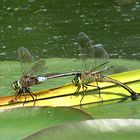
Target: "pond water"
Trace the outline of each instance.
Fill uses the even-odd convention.
[[[48,0],[21,0],[23,1],[15,0],[1,0],[0,3],[0,60],[17,60],[17,49],[20,47],[25,47],[29,49],[34,55],[42,58],[55,57],[77,57],[79,53],[77,48],[75,45],[78,33],[82,31],[89,35],[95,44],[99,43],[104,45],[105,49],[109,52],[110,56],[114,57],[131,58],[140,58],[140,46],[139,48],[140,40],[140,0],[108,0],[110,1],[103,0],[99,1],[99,0]]]

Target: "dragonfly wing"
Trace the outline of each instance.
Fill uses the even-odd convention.
[[[18,50],[18,54],[19,58],[22,63],[27,62],[31,62],[32,60],[32,56],[28,49],[24,48],[25,47],[20,47]]]
[[[95,70],[99,67],[101,70],[101,66],[105,67],[105,66],[109,60],[109,56],[107,52],[104,48],[102,44],[99,44],[93,45],[93,41],[89,39],[89,38],[85,33],[81,32],[78,35],[78,40],[79,48],[81,52],[81,56],[83,64],[85,68],[85,70]]]
[[[39,59],[38,61],[34,63],[34,64],[30,70],[29,72],[28,70],[28,74],[39,75],[44,69],[46,62],[44,59]]]
[[[92,51],[92,43],[88,36],[84,33],[82,32],[81,31],[78,35],[78,44],[81,57],[82,62],[84,67],[86,71],[91,69],[91,65],[94,65],[94,58],[93,60],[94,56],[94,53]]]
[[[92,50],[94,57],[95,65],[96,65],[95,69],[98,69],[99,66],[100,70],[102,66],[105,67],[108,65],[109,60],[109,56],[106,50],[105,50],[103,45],[101,44],[95,44],[97,45],[92,45]]]
[[[23,74],[23,75],[27,75],[28,71],[30,70],[32,66],[33,58],[29,50],[23,47],[20,47],[18,50],[18,54],[21,64],[21,70]]]
[[[93,53],[94,51],[94,57],[96,58],[109,59],[109,56],[107,52],[104,48],[102,44],[95,44],[97,45],[92,45],[92,49],[94,49]]]

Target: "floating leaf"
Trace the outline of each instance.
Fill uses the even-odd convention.
[[[110,139],[117,140],[125,140],[123,139],[132,140],[138,140],[140,136],[140,132],[139,134],[140,128],[140,120],[134,119],[105,119],[101,120],[89,120],[73,123],[71,123],[54,127],[51,127],[38,132],[33,135],[30,136],[23,140],[66,140],[64,139],[71,140],[79,140],[77,139],[84,140],[92,140],[94,139],[99,140],[103,139],[106,140]]]
[[[54,126],[62,124],[69,122],[73,122],[77,121],[82,120],[92,119],[93,118],[86,113],[85,113],[77,109],[68,108],[64,107],[58,108],[59,107],[54,108],[48,107],[26,107],[24,108],[12,109],[0,112],[0,131],[1,139],[12,140],[18,139],[22,139],[38,131],[51,126]]]

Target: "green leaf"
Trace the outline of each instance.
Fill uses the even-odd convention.
[[[136,118],[140,119],[140,110],[139,112],[140,105],[140,101],[130,101],[132,102],[127,101],[127,102],[116,103],[114,104],[102,105],[94,107],[92,107],[84,109],[84,111],[85,111],[95,118],[99,118],[97,119],[102,118],[102,119],[105,118],[132,118],[136,119]]]
[[[123,140],[125,139],[130,140],[134,139],[133,140],[139,139],[140,135],[140,120],[134,119],[103,119],[99,120],[90,120],[73,123],[71,123],[59,126],[53,127],[48,128],[41,131],[37,133],[26,138],[25,140],[66,140],[102,140],[100,139],[106,140],[110,139],[117,140]]]
[[[51,126],[54,126],[62,124],[69,122],[73,122],[83,120],[92,119],[92,117],[85,113],[77,109],[68,108],[64,107],[58,108],[59,107],[54,108],[48,107],[27,107],[23,108],[20,108],[8,110],[1,112],[0,113],[0,135],[1,139],[11,140],[20,139],[21,139],[30,135],[38,131]]]

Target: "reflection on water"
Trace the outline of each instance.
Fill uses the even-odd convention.
[[[76,45],[75,45],[77,34],[82,31],[89,35],[91,39],[93,39],[95,44],[103,44],[112,57],[116,57],[120,56],[126,58],[135,57],[140,58],[140,51],[139,47],[140,41],[140,29],[139,31],[140,23],[140,4],[139,0],[112,0],[108,1],[104,0],[98,1],[100,0],[71,0],[73,1],[65,0],[24,0],[21,1],[17,0],[1,0],[0,3],[0,60],[11,59],[17,59],[17,52],[16,52],[19,47],[24,47],[28,48],[31,52],[40,57],[75,57],[78,55]]]

